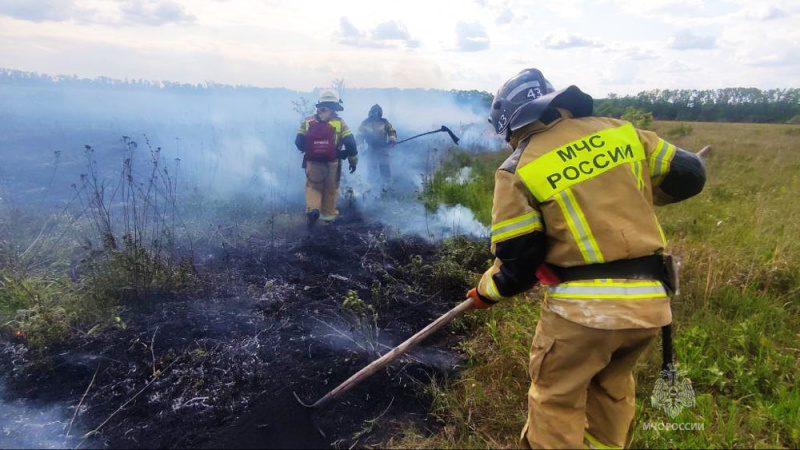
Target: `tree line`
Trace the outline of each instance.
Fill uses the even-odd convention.
[[[655,120],[739,122],[800,123],[800,89],[796,88],[762,90],[755,88],[723,88],[708,90],[654,90],[644,91],[634,95],[619,96],[612,93],[607,98],[595,99],[594,111],[596,115],[620,118],[631,114],[631,111],[649,112]],[[493,97],[490,93],[483,91],[454,91],[453,94],[457,102],[464,104],[477,105],[488,111]]]
[[[637,95],[620,97],[614,94],[609,94],[608,98],[595,100],[595,114],[604,116],[621,117],[630,108],[651,112],[656,120],[728,122],[747,122],[800,123],[800,89],[796,88],[761,90],[756,88],[726,88],[709,90],[653,90],[641,92]]]
[[[800,123],[800,88],[761,90],[757,88],[724,88],[707,90],[681,89],[677,90],[659,89],[644,91],[634,95],[619,96],[612,93],[607,98],[595,99],[595,114],[600,116],[621,117],[630,111],[637,110],[651,113],[656,120],[746,122]],[[125,88],[187,92],[240,92],[244,93],[293,92],[282,88],[260,88],[249,86],[234,86],[211,82],[192,84],[163,81],[137,80],[119,80],[106,77],[87,79],[71,75],[54,76],[0,68],[0,84],[13,85],[65,85],[115,89]],[[457,103],[470,108],[477,113],[487,113],[491,105],[493,94],[477,90],[450,90],[451,95]],[[426,90],[430,92],[447,92],[436,90]]]

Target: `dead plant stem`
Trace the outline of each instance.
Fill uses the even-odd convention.
[[[155,377],[157,374],[155,357],[154,352],[154,341],[159,327],[157,326],[151,339],[150,351],[151,351],[152,364],[153,376]]]
[[[100,367],[100,363],[98,363],[96,370],[86,390],[80,399],[79,403],[76,407],[75,411],[71,420],[65,437],[65,441],[69,437],[75,420],[85,398],[92,386],[95,380]]]
[[[133,396],[125,402],[107,418],[97,427],[93,430],[83,435],[82,438],[85,439],[99,432],[100,429],[106,424],[118,413],[122,410],[129,404],[135,400],[140,395],[151,385],[164,373],[170,369],[175,363],[181,359],[181,357],[178,357],[167,366],[163,371],[156,375],[140,390]]]

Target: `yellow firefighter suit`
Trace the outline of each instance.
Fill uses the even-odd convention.
[[[336,206],[341,174],[340,159],[348,158],[351,172],[355,170],[358,158],[355,140],[350,129],[342,119],[334,113],[328,121],[321,120],[318,114],[305,118],[300,125],[297,132],[295,143],[298,149],[305,153],[303,165],[306,173],[306,213],[321,212],[320,218],[324,221],[332,221],[339,215]],[[329,157],[315,158],[310,157],[312,145],[320,140],[319,138],[307,138],[309,133],[320,129],[326,141],[332,148],[333,153]],[[340,150],[343,145],[345,150]]]
[[[361,123],[358,129],[358,142],[367,144],[368,148],[364,154],[367,161],[370,179],[374,184],[378,179],[378,173],[382,180],[384,189],[388,189],[391,185],[392,181],[391,160],[390,152],[397,140],[395,131],[392,125],[387,119],[383,118],[378,114],[372,114]]]
[[[550,107],[539,119],[513,131],[508,142],[515,151],[496,172],[491,237],[494,265],[482,276],[476,292],[489,303],[500,301],[529,289],[537,282],[535,271],[544,261],[558,275],[579,274],[547,288],[541,315],[531,347],[529,372],[531,377],[528,418],[520,440],[523,446],[537,448],[623,447],[629,440],[634,412],[634,382],[632,370],[638,358],[656,336],[659,328],[671,322],[670,299],[656,268],[637,276],[640,267],[663,267],[660,256],[667,244],[654,211],[654,205],[683,200],[701,191],[706,177],[701,159],[659,138],[655,133],[636,129],[626,121],[591,116],[591,99],[573,86],[569,88],[588,98],[588,111],[575,118],[571,109]]]

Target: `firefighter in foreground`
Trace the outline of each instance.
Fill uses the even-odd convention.
[[[351,131],[345,122],[337,115],[337,111],[343,111],[342,102],[334,91],[327,90],[322,92],[319,101],[316,105],[316,114],[303,120],[297,132],[295,145],[304,155],[303,166],[306,172],[306,209],[308,226],[312,227],[320,217],[326,224],[334,221],[338,215],[336,205],[341,175],[341,167],[340,160],[348,159],[350,174],[356,170],[358,159],[357,145]]]
[[[367,118],[358,127],[358,142],[367,144],[368,148],[365,154],[369,171],[368,175],[372,184],[378,185],[378,174],[380,174],[382,192],[386,192],[391,188],[392,182],[391,162],[390,153],[397,141],[396,132],[390,122],[383,117],[383,111],[380,105],[376,104],[370,108]]]
[[[498,134],[504,135],[513,152],[496,172],[490,246],[496,262],[468,294],[477,308],[486,308],[531,288],[539,281],[548,286],[529,356],[531,383],[528,395],[528,419],[521,436],[521,445],[536,448],[619,448],[630,444],[635,409],[633,367],[664,325],[671,324],[670,294],[663,255],[666,243],[653,206],[682,201],[701,192],[706,178],[702,159],[659,138],[655,133],[636,129],[626,121],[592,116],[593,99],[574,86],[556,92],[538,69],[526,69],[506,82],[494,97],[489,119]]]

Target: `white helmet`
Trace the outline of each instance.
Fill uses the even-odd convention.
[[[314,106],[319,107],[326,107],[330,108],[335,111],[343,111],[342,100],[340,100],[338,95],[335,91],[329,90],[325,90],[321,92],[320,97],[318,103]]]

